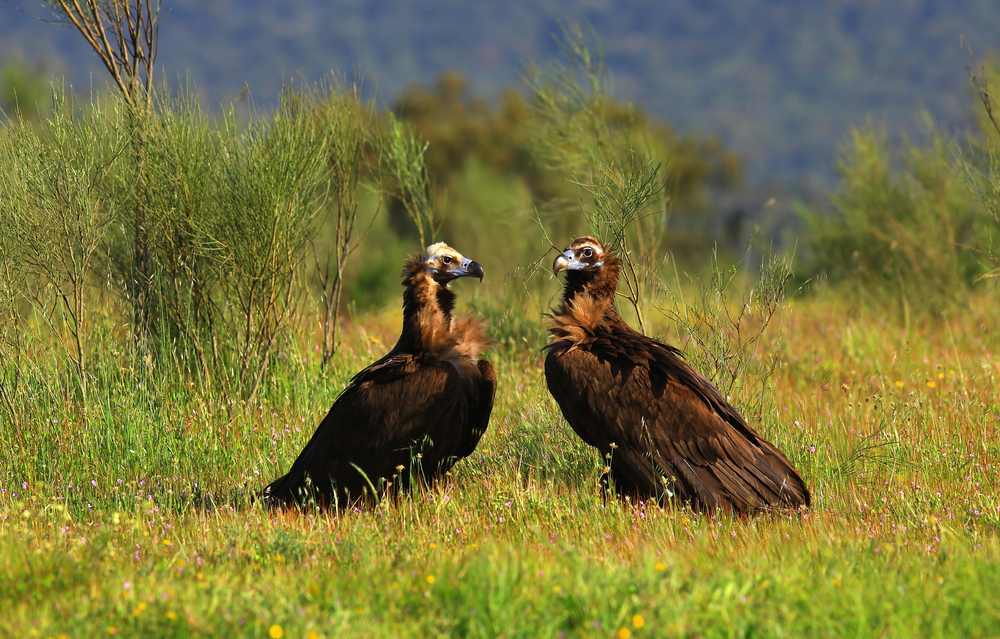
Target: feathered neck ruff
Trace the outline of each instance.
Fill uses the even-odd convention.
[[[618,288],[618,280],[621,264],[617,256],[609,251],[604,257],[604,264],[595,271],[576,270],[567,272],[562,301],[552,314],[548,316],[549,330],[552,340],[548,347],[554,347],[560,342],[569,342],[574,346],[588,342],[598,334],[604,332],[623,322],[615,306],[615,295]]]
[[[615,297],[620,275],[621,262],[613,252],[608,249],[603,258],[603,265],[595,270],[567,270],[563,298],[563,305],[572,300],[581,294],[586,294],[597,300],[607,299],[613,302]]]
[[[569,339],[575,343],[583,341],[621,321],[614,304],[620,271],[620,259],[609,251],[605,254],[603,266],[595,270],[573,270],[567,271],[562,301],[559,306],[548,319],[550,324],[549,331],[554,340]]]
[[[403,296],[403,325],[400,337],[394,350],[428,354],[447,360],[473,361],[490,346],[491,342],[485,335],[485,322],[471,318],[454,318],[453,313],[456,297],[446,284],[437,283],[424,265],[422,255],[413,255],[404,264],[402,284],[405,288]]]

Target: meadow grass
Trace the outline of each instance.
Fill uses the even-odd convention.
[[[491,354],[500,381],[490,427],[476,452],[453,469],[447,481],[361,512],[265,511],[248,497],[288,467],[349,377],[389,349],[399,328],[397,309],[352,318],[331,368],[319,371],[321,334],[315,321],[300,325],[259,397],[249,404],[220,395],[210,386],[160,373],[129,354],[115,352],[114,322],[95,332],[90,403],[84,411],[73,397],[70,363],[58,348],[32,346],[16,407],[20,417],[0,420],[0,635],[19,636],[480,637],[1000,636],[1000,492],[997,485],[1000,372],[1000,321],[993,296],[971,296],[961,310],[943,319],[896,320],[895,315],[858,307],[829,291],[793,302],[781,310],[782,340],[760,341],[761,355],[778,348],[780,361],[759,430],[786,452],[813,490],[813,508],[805,513],[774,513],[740,519],[608,498],[598,485],[604,462],[573,434],[545,389],[540,346],[509,338]]]

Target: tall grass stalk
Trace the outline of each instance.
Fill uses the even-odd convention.
[[[674,263],[675,287],[661,287],[661,295],[670,304],[658,308],[672,323],[684,346],[684,351],[692,366],[711,380],[725,397],[734,403],[751,423],[762,423],[767,411],[773,408],[773,376],[780,363],[782,331],[772,326],[786,302],[786,288],[793,276],[790,257],[772,254],[762,261],[758,277],[749,285],[745,265],[749,250],[738,263],[727,267],[720,264],[718,254],[713,252],[711,264],[711,276],[707,282],[693,277],[689,283],[682,282],[679,271]],[[694,288],[692,295],[686,295],[684,291]]]
[[[14,121],[3,138],[5,172],[8,177],[5,197],[12,227],[7,233],[8,244],[19,245],[29,273],[24,293],[36,311],[35,316],[55,335],[72,362],[84,412],[88,403],[90,336],[89,288],[95,264],[116,220],[122,211],[122,202],[110,196],[112,176],[131,134],[124,108],[107,107],[92,102],[87,114],[78,113],[80,107],[72,97],[60,93],[54,101],[53,111],[41,135],[20,119]]]
[[[436,216],[434,207],[432,178],[428,172],[425,156],[427,149],[426,143],[420,140],[390,113],[387,139],[382,144],[382,162],[389,176],[394,179],[393,194],[401,203],[417,230],[421,247],[427,246],[434,238],[440,227],[440,221]]]
[[[549,168],[569,175],[578,188],[578,201],[590,233],[608,243],[619,255],[623,263],[622,280],[626,289],[623,295],[634,312],[641,331],[647,332],[643,311],[649,286],[641,266],[641,255],[653,255],[657,250],[665,225],[665,201],[659,197],[664,193],[664,163],[652,153],[649,141],[642,132],[631,126],[627,115],[624,123],[611,120],[605,108],[611,101],[612,86],[601,53],[593,49],[590,40],[578,26],[564,30],[559,46],[564,60],[530,70],[527,79],[540,118],[535,138],[539,155]]]
[[[318,113],[319,125],[330,134],[329,181],[329,193],[326,201],[327,217],[332,218],[332,249],[322,264],[313,240],[313,255],[316,272],[321,287],[324,310],[323,323],[323,367],[327,366],[336,351],[338,322],[345,281],[345,270],[349,258],[358,248],[371,231],[381,208],[383,188],[378,187],[379,201],[371,220],[359,237],[355,233],[358,220],[358,191],[363,174],[378,175],[378,168],[370,166],[370,150],[378,145],[374,133],[375,120],[374,103],[364,102],[360,94],[360,87],[354,86],[352,90],[325,101]]]

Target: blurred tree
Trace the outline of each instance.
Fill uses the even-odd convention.
[[[48,112],[50,99],[49,87],[45,78],[48,74],[44,62],[40,61],[33,66],[28,64],[26,60],[16,57],[8,60],[0,70],[0,108],[9,115],[17,112],[26,121],[37,122],[41,114]]]
[[[572,191],[565,182],[565,174],[551,170],[537,156],[537,147],[530,138],[539,117],[538,107],[514,89],[506,89],[500,95],[495,107],[475,93],[469,82],[457,71],[449,71],[442,74],[431,89],[416,83],[402,93],[392,107],[393,112],[427,143],[426,164],[438,192],[447,190],[471,158],[501,175],[516,176],[525,182],[535,202],[548,202],[558,197],[572,198]],[[664,191],[670,203],[671,215],[678,223],[677,232],[668,243],[668,249],[685,250],[688,243],[703,249],[713,238],[711,212],[707,196],[709,192],[732,188],[740,182],[743,167],[739,155],[725,149],[718,139],[691,134],[679,135],[669,124],[651,119],[632,103],[611,102],[603,107],[609,127],[635,138],[649,139],[656,148],[656,155],[666,160]],[[397,223],[408,224],[402,207],[392,202],[389,213]]]
[[[984,248],[986,215],[961,179],[955,145],[938,131],[929,115],[925,117],[925,142],[919,143],[905,135],[900,146],[891,145],[885,129],[871,124],[853,130],[851,138],[842,148],[841,185],[831,195],[829,208],[800,208],[800,213],[807,224],[805,247],[813,271],[826,274],[830,281],[848,284],[853,294],[869,293],[880,299],[901,301],[909,314],[908,300],[921,300],[920,308],[933,311],[956,299],[959,293],[972,285],[984,270],[978,256]]]

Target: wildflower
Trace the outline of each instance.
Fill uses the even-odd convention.
[[[666,568],[665,564],[661,562],[657,562],[654,566],[655,570],[660,571],[664,571]]]
[[[169,611],[165,614],[167,618],[172,621],[177,619],[177,615],[174,611]]]
[[[898,388],[903,388],[904,386],[904,382],[899,380],[898,379],[895,383],[895,386]]]
[[[841,581],[840,578],[835,578],[833,581],[833,585],[834,585],[838,587],[841,585]]]
[[[374,337],[370,337],[370,343],[374,345],[378,345],[380,342],[380,340],[378,338]]]
[[[620,639],[629,639],[631,636],[631,631],[627,628],[623,627],[618,630],[616,636]]]
[[[632,617],[632,623],[635,628],[638,629],[642,628],[644,625],[644,618],[640,615],[637,614]]]
[[[434,576],[429,574],[426,578],[427,583],[430,584],[434,584],[436,580]]]
[[[283,635],[283,630],[279,625],[275,624],[270,627],[269,632],[269,636],[273,639],[280,639]]]
[[[313,631],[309,631],[307,634],[307,639],[319,639],[317,633]]]
[[[136,608],[132,612],[132,617],[137,617],[148,607],[144,602],[140,602]]]
[[[115,635],[118,633],[118,629],[116,627],[112,626],[108,628],[109,635],[110,634]]]
[[[932,389],[936,386],[935,382],[931,380],[926,382],[927,387]]]

